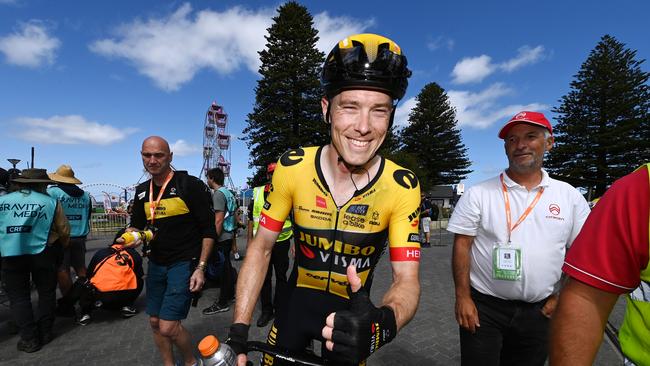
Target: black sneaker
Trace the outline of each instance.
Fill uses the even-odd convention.
[[[423,248],[430,248],[431,246],[432,245],[428,242],[424,242],[426,243],[422,243],[421,246]]]
[[[229,306],[227,305],[221,305],[217,303],[213,303],[210,307],[203,309],[202,313],[205,315],[212,315],[218,313],[225,312],[229,310]]]
[[[138,313],[136,309],[132,306],[125,306],[120,309],[120,311],[121,313],[124,318],[128,318],[133,316],[137,314]]]
[[[43,347],[38,339],[34,338],[35,339],[28,340],[24,340],[22,339],[18,341],[17,348],[20,352],[21,351],[28,353],[32,353],[37,351],[41,349]]]
[[[274,314],[272,313],[265,313],[263,312],[257,322],[257,326],[260,327],[264,327],[274,318]]]
[[[83,314],[77,319],[77,323],[80,325],[84,326],[88,325],[91,321],[91,316],[88,314]]]

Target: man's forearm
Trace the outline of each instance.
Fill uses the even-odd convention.
[[[470,286],[470,260],[471,256],[470,253],[473,237],[457,234],[456,233],[452,255],[452,268],[456,297],[471,297]]]
[[[211,252],[214,245],[214,239],[210,238],[203,238],[202,241],[202,247],[199,262],[207,262]]]
[[[616,302],[618,295],[604,292],[574,280],[569,280],[566,286],[561,293],[558,306],[554,313],[551,325],[550,354],[550,365],[591,365],[602,342],[603,332],[610,312]]]
[[[245,258],[239,273],[236,289],[236,301],[234,315],[234,323],[240,323],[249,324],[266,274],[270,260],[271,250],[266,250],[254,241],[248,246]]]
[[[420,287],[417,275],[415,278],[405,279],[398,282],[394,282],[389,290],[385,295],[383,299],[383,304],[391,308],[394,312],[398,331],[407,324],[414,316],[418,306],[420,294]]]

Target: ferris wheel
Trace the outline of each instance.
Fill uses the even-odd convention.
[[[207,180],[207,171],[213,168],[220,168],[224,173],[226,186],[233,187],[230,171],[231,166],[230,141],[231,136],[228,133],[228,116],[224,111],[223,107],[213,102],[206,113],[204,126],[203,147],[203,163],[201,172],[201,176]]]

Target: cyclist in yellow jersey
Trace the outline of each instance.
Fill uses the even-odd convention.
[[[292,213],[297,257],[290,277],[288,293],[269,333],[268,342],[284,351],[301,352],[313,338],[322,341],[322,356],[338,364],[363,364],[369,355],[394,338],[398,330],[407,324],[416,312],[420,291],[418,275],[420,251],[418,231],[420,188],[416,176],[411,172],[376,154],[392,124],[397,103],[404,95],[411,72],[399,46],[387,38],[372,34],[360,34],[347,37],[336,45],[326,59],[321,77],[324,93],[321,103],[324,119],[331,127],[331,143],[321,147],[298,148],[285,153],[278,161],[271,188],[260,217],[259,230],[248,247],[237,285],[234,321],[227,341],[239,355],[238,364],[244,366],[249,323],[266,273],[259,268],[267,268],[271,252],[287,216]],[[386,250],[391,262],[393,283],[384,296],[380,308],[370,302],[368,294],[377,262]],[[277,365],[282,361],[265,354],[262,363]]]

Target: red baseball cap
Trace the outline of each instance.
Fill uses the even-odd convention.
[[[274,171],[276,167],[277,163],[270,163],[269,165],[268,163],[267,170],[267,174],[270,173],[274,172]]]
[[[511,128],[516,125],[521,123],[525,123],[539,126],[547,129],[551,134],[553,133],[551,124],[542,113],[536,112],[527,111],[523,111],[518,113],[507,122],[501,129],[498,134],[498,138],[504,139]]]

